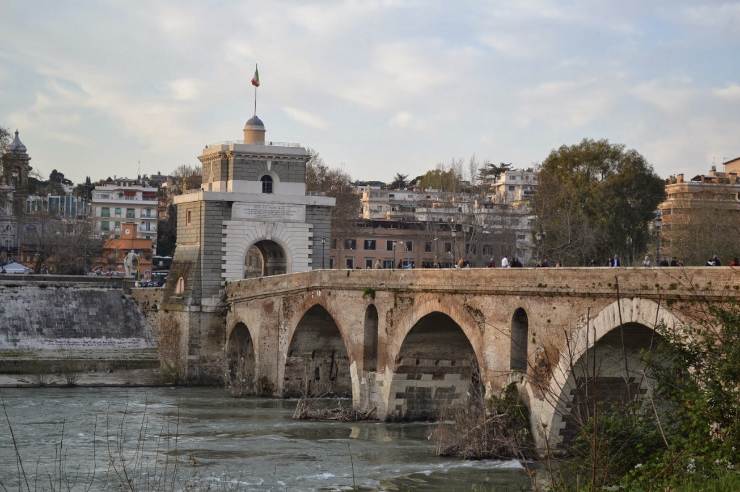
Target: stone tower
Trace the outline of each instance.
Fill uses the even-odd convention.
[[[177,245],[165,292],[169,323],[177,326],[178,343],[173,364],[180,378],[191,380],[213,381],[221,378],[224,335],[221,300],[226,282],[252,277],[307,271],[328,265],[331,208],[336,204],[334,198],[306,195],[306,164],[310,156],[306,149],[296,144],[265,142],[265,124],[255,115],[245,124],[243,143],[219,143],[207,145],[199,157],[202,164],[203,182],[200,190],[175,197],[174,202],[177,207]]]
[[[0,252],[10,255],[17,254],[18,250],[18,221],[25,211],[25,202],[28,195],[28,178],[31,168],[26,146],[20,140],[18,131],[16,130],[13,139],[0,159],[0,217]]]
[[[24,209],[25,200],[28,194],[28,179],[31,168],[30,163],[31,159],[27,152],[27,147],[20,141],[18,129],[16,130],[13,141],[10,143],[2,157],[2,169],[5,183],[14,189],[14,213],[18,215],[23,213]]]

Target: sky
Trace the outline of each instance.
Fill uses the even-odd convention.
[[[605,138],[641,152],[663,177],[676,173],[697,174],[740,154],[740,1],[631,0],[409,1],[310,2],[244,1],[82,1],[4,0],[0,6],[0,126],[18,130],[37,170],[45,177],[54,167],[75,181],[171,171],[181,164],[195,164],[205,144],[241,138],[243,125],[252,114],[254,94],[250,82],[256,62],[260,69],[257,113],[266,124],[268,140],[298,142],[319,152],[328,165],[343,168],[356,179],[390,180],[396,172],[414,176],[456,158],[511,162],[517,167],[529,167],[544,160],[552,149],[588,138]]]

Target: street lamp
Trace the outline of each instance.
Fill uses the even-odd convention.
[[[439,238],[438,237],[434,237],[433,239],[434,245],[434,258],[435,268],[438,264],[438,242]]]
[[[322,245],[321,252],[321,261],[322,271],[325,267],[324,250],[326,240],[327,239],[323,238],[321,240],[321,247]]]

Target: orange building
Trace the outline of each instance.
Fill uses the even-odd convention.
[[[101,256],[96,263],[96,269],[102,273],[113,272],[123,274],[124,270],[124,258],[132,249],[138,256],[138,277],[147,280],[151,277],[152,263],[152,255],[153,243],[151,239],[136,238],[136,223],[122,223],[120,238],[113,237],[105,240],[103,244],[103,248]]]

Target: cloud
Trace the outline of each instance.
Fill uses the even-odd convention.
[[[556,81],[544,82],[533,87],[522,89],[518,95],[521,103],[514,117],[514,121],[522,128],[542,124],[554,127],[579,128],[606,116],[616,102],[618,86],[606,84],[596,78],[577,81]]]
[[[651,80],[639,84],[632,90],[632,94],[641,100],[650,104],[664,112],[668,113],[672,113],[680,111],[686,108],[692,101],[698,92],[688,83],[676,83],[668,81],[658,80]]]
[[[180,101],[188,101],[196,99],[200,94],[200,89],[201,85],[200,82],[194,79],[183,78],[174,80],[169,83],[169,87],[173,98]]]
[[[718,88],[713,91],[714,95],[722,99],[734,102],[740,101],[740,84],[736,84],[732,83],[723,88]]]
[[[283,111],[293,120],[303,125],[313,128],[322,130],[327,128],[328,126],[325,120],[318,116],[291,106],[284,106]]]
[[[119,175],[136,172],[136,161],[156,162],[163,172],[193,160],[205,142],[236,138],[243,123],[252,113],[250,80],[256,61],[261,65],[260,111],[277,138],[305,141],[333,165],[346,161],[349,173],[369,178],[391,177],[397,162],[404,162],[410,173],[421,173],[438,160],[475,153],[482,158],[525,165],[543,159],[551,148],[589,136],[606,137],[642,151],[661,170],[683,167],[698,172],[706,171],[706,156],[737,154],[740,90],[735,59],[740,39],[727,34],[739,24],[738,2],[602,2],[537,0],[503,3],[472,2],[462,9],[448,2],[388,1],[288,2],[162,2],[153,6],[135,2],[125,8],[103,1],[81,9],[76,3],[53,3],[53,7],[30,10],[11,0],[0,19],[5,41],[0,56],[0,124],[20,128],[36,166],[53,165],[74,178],[100,174],[99,155],[105,155],[107,168]]]
[[[388,123],[392,127],[403,129],[421,130],[426,128],[426,123],[409,112],[405,111],[401,111],[394,114],[390,119]]]

